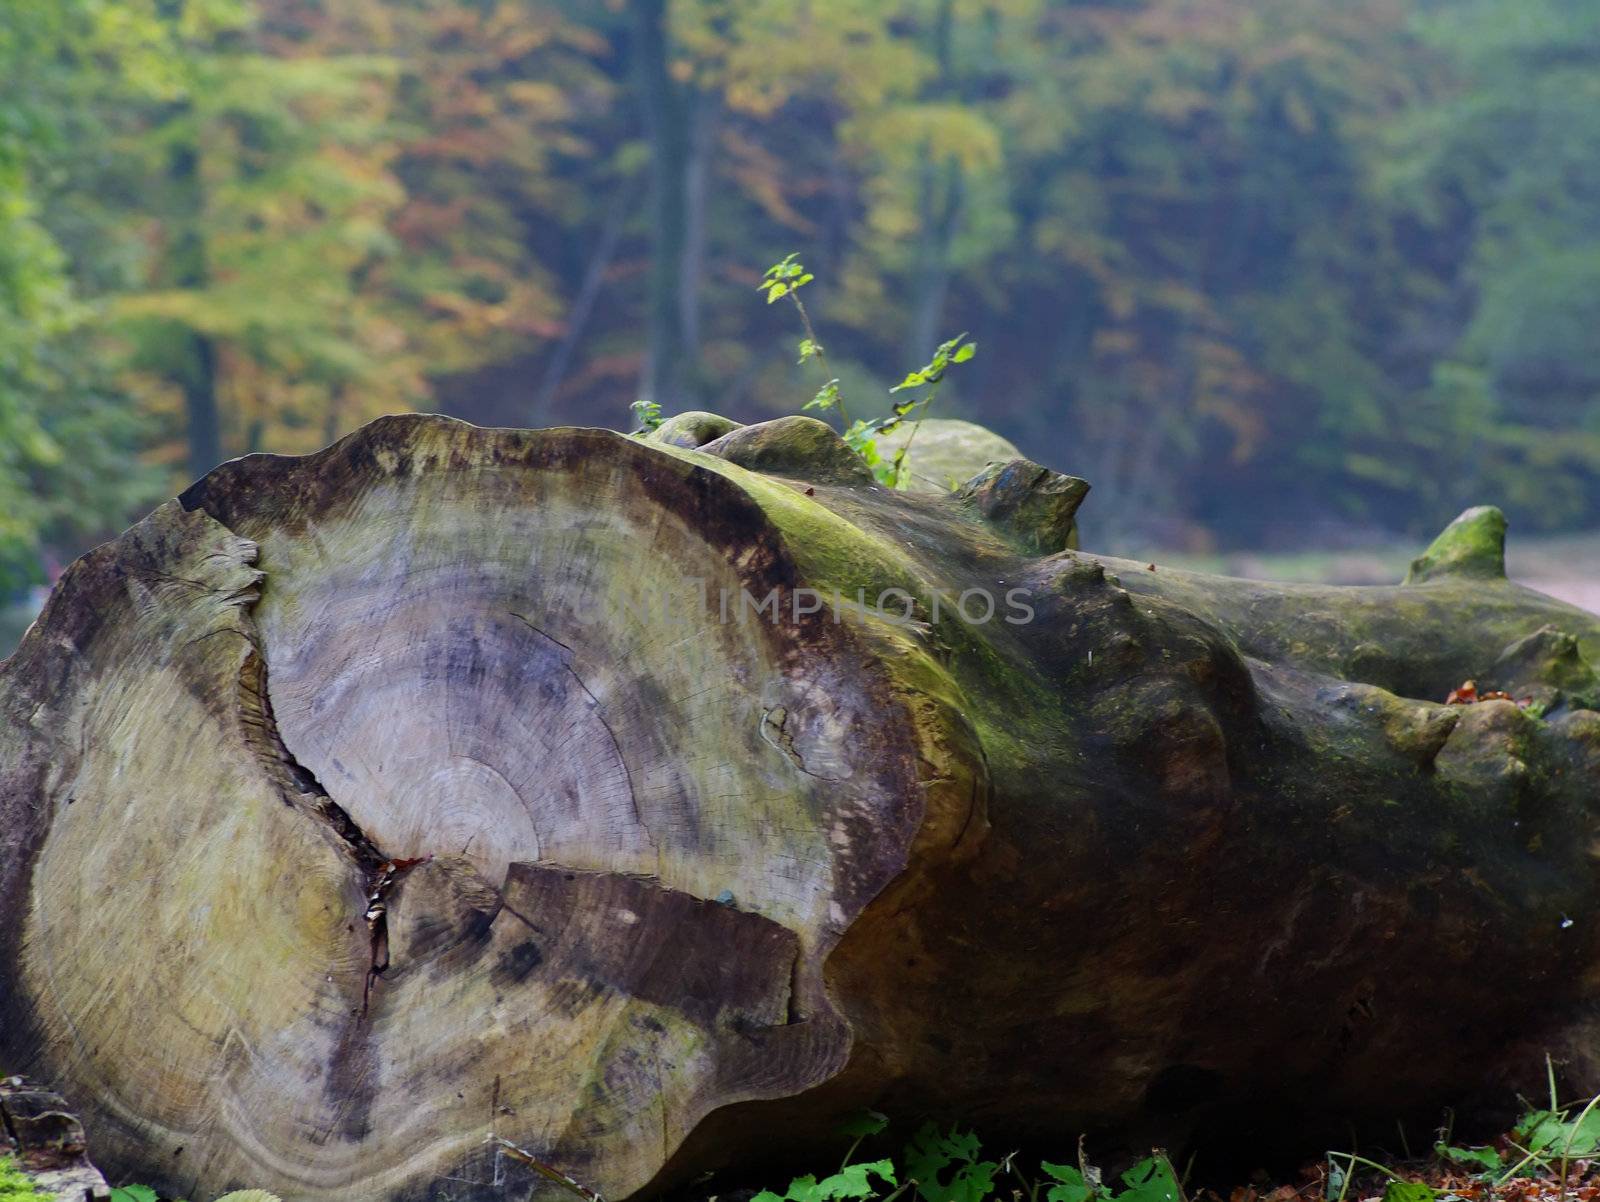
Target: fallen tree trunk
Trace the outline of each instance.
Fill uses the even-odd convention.
[[[861,1102],[1058,1138],[1089,1127],[1169,1137],[1231,1109],[1311,1096],[1325,1115],[1356,1119],[1457,1100],[1554,1050],[1584,1089],[1597,1084],[1589,1024],[1600,942],[1595,866],[1599,619],[1505,581],[1498,513],[1469,511],[1395,587],[1332,589],[1215,579],[1065,551],[1086,485],[1022,462],[992,467],[950,496],[888,493],[820,422],[676,423],[648,442],[596,430],[486,431],[438,418],[388,418],[304,460],[256,456],[228,464],[69,570],[0,680],[0,1065],[55,1084],[79,1103],[103,1164],[191,1196],[254,1184],[296,1199],[496,1198],[536,1173],[485,1141],[507,1140],[609,1198],[685,1176],[781,1135],[803,1141]],[[1467,678],[1521,700],[1442,705]]]

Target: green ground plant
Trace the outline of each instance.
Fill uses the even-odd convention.
[[[1191,1202],[1183,1179],[1164,1150],[1156,1149],[1111,1180],[1089,1160],[1081,1140],[1072,1163],[1040,1159],[1033,1173],[1020,1153],[986,1155],[978,1135],[957,1125],[922,1124],[897,1154],[857,1159],[864,1143],[888,1130],[889,1118],[869,1109],[852,1116],[838,1130],[851,1143],[835,1171],[794,1177],[783,1190],[764,1189],[751,1195],[748,1202]],[[1530,1106],[1509,1133],[1487,1146],[1455,1144],[1447,1124],[1427,1156],[1390,1165],[1351,1151],[1328,1151],[1322,1170],[1307,1169],[1311,1186],[1279,1188],[1269,1196],[1308,1200],[1314,1187],[1327,1202],[1376,1197],[1379,1202],[1563,1202],[1569,1197],[1589,1199],[1595,1191],[1573,1192],[1576,1178],[1585,1176],[1600,1153],[1600,1096],[1578,1105],[1559,1102],[1552,1071],[1548,1105]],[[0,1158],[0,1202],[41,1202],[43,1198],[8,1158]],[[112,1190],[112,1202],[168,1202],[144,1185],[125,1185]],[[230,1192],[214,1202],[282,1202],[274,1193],[254,1189]],[[541,1173],[585,1202],[595,1202],[599,1196],[558,1172]],[[1218,1195],[1203,1190],[1200,1196],[1220,1202]]]
[[[1158,1150],[1120,1175],[1120,1189],[1107,1186],[1100,1171],[1085,1160],[1081,1148],[1077,1165],[1041,1161],[1036,1177],[1023,1172],[1016,1152],[995,1159],[984,1155],[978,1136],[955,1125],[946,1130],[930,1122],[922,1126],[905,1146],[897,1164],[893,1157],[857,1162],[854,1157],[864,1139],[881,1133],[889,1123],[885,1116],[869,1110],[849,1121],[840,1132],[855,1139],[837,1171],[819,1180],[814,1174],[795,1178],[783,1193],[763,1189],[750,1202],[861,1202],[871,1199],[891,1202],[909,1193],[921,1202],[976,1202],[1007,1197],[1028,1202],[1185,1202],[1183,1189],[1166,1154]]]
[[[1461,1146],[1454,1143],[1448,1123],[1432,1147],[1432,1165],[1445,1182],[1442,1188],[1404,1177],[1389,1166],[1350,1152],[1328,1152],[1326,1171],[1326,1196],[1329,1202],[1345,1202],[1362,1170],[1386,1179],[1381,1202],[1454,1202],[1466,1192],[1494,1194],[1518,1182],[1533,1186],[1555,1184],[1557,1202],[1566,1202],[1575,1166],[1581,1164],[1580,1176],[1589,1171],[1589,1162],[1600,1155],[1600,1095],[1579,1104],[1563,1104],[1559,1099],[1553,1064],[1547,1056],[1548,1106],[1529,1106],[1509,1133],[1490,1145]],[[1469,1184],[1464,1187],[1458,1181],[1462,1173]]]
[[[28,1179],[22,1175],[12,1157],[0,1157],[0,1202],[43,1202],[45,1196],[39,1193]]]

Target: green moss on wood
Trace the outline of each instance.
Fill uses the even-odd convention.
[[[668,418],[659,427],[645,435],[645,441],[693,449],[701,447],[732,431],[740,428],[740,423],[713,413],[702,411],[687,411]]]
[[[23,1174],[12,1157],[0,1157],[0,1202],[45,1202],[46,1195],[38,1192],[31,1181]]]
[[[878,449],[885,459],[890,459],[903,447],[907,448],[906,467],[909,477],[909,491],[940,494],[952,492],[992,463],[1002,463],[1022,458],[1022,453],[1013,443],[980,425],[957,419],[926,418],[920,421],[905,424],[879,437],[877,441]]]
[[[1422,555],[1412,562],[1405,584],[1419,584],[1444,576],[1455,576],[1500,579],[1505,577],[1504,557],[1506,520],[1500,509],[1490,506],[1481,506],[1466,510],[1447,526]]]
[[[1076,546],[1075,513],[1090,489],[1089,483],[1079,478],[1062,475],[1021,457],[1005,463],[990,464],[958,490],[957,499],[981,515],[1014,546],[1028,554],[1053,554]]]
[[[1576,708],[1600,709],[1600,679],[1586,658],[1576,637],[1547,624],[1506,647],[1487,676],[1488,687],[1509,692],[1517,699],[1531,698],[1546,711],[1564,703]]]
[[[806,416],[792,416],[734,429],[699,449],[753,471],[808,480],[872,485],[873,477],[865,462],[824,422]]]

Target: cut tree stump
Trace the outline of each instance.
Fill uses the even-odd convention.
[[[1596,864],[1600,619],[1506,581],[1499,513],[1465,513],[1395,587],[1338,589],[1225,580],[1065,550],[1085,485],[1023,461],[992,466],[950,495],[886,492],[820,422],[679,423],[679,445],[596,430],[488,431],[437,417],[385,418],[310,458],[250,457],[227,464],[68,571],[0,679],[0,1060],[73,1096],[105,1167],[192,1198],[253,1185],[299,1200],[491,1199],[557,1189],[500,1140],[612,1199],[827,1134],[839,1114],[865,1103],[1059,1141],[1086,1129],[1173,1140],[1228,1115],[1298,1105],[1340,1122],[1418,1113],[1541,1072],[1549,1049],[1578,1089],[1597,1087],[1593,1011],[1600,957]],[[1441,705],[1468,678],[1518,700]]]

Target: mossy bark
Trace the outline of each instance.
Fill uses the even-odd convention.
[[[1251,1104],[1302,1097],[1342,1120],[1460,1100],[1557,1051],[1581,1087],[1598,1084],[1589,1025],[1600,939],[1593,854],[1600,716],[1591,709],[1600,620],[1485,571],[1483,548],[1443,549],[1404,587],[1334,590],[1222,580],[1061,550],[1084,487],[1024,461],[988,470],[955,494],[904,494],[877,487],[821,424],[800,418],[729,430],[703,419],[645,440],[593,430],[493,431],[417,416],[381,420],[315,457],[235,460],[70,570],[0,680],[0,954],[0,1063],[56,1084],[81,1107],[103,1162],[192,1195],[252,1183],[301,1199],[495,1198],[544,1180],[485,1143],[506,1138],[611,1198],[827,1131],[838,1113],[865,1102],[1059,1139],[1086,1128],[1171,1138]],[[1467,678],[1538,702],[1440,703]]]

